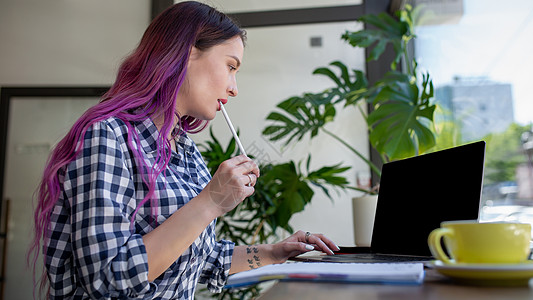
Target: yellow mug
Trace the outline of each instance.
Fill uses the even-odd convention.
[[[531,225],[523,223],[507,223],[503,222],[493,223],[482,223],[472,220],[465,220],[463,221],[447,221],[441,223],[441,227],[436,229],[431,232],[428,238],[428,244],[433,256],[446,264],[467,263],[491,263],[501,264],[506,263],[510,264],[523,262],[527,260],[530,253]],[[444,244],[450,256],[446,255],[441,246],[441,239],[444,238]]]

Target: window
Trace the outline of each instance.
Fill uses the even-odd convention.
[[[505,2],[494,0],[462,0],[462,9],[452,11],[444,9],[431,11],[426,8],[417,27],[415,49],[420,71],[428,71],[433,77],[436,94],[436,101],[439,105],[437,112],[438,147],[443,148],[484,139],[487,143],[481,217],[483,221],[501,220],[533,222],[533,214],[528,207],[533,206],[533,164],[531,160],[533,149],[532,125],[533,121],[533,100],[529,89],[533,64],[530,54],[533,50],[533,2],[526,0],[510,0]]]

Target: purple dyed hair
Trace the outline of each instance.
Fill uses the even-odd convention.
[[[179,128],[186,132],[199,132],[207,126],[207,122],[190,116],[179,116],[175,110],[178,91],[185,78],[190,51],[193,46],[203,51],[239,35],[244,42],[246,37],[245,32],[237,24],[224,14],[204,4],[192,1],[177,3],[167,9],[151,22],[134,52],[126,58],[120,67],[115,82],[99,103],[86,111],[75,123],[71,129],[53,150],[47,162],[41,182],[36,194],[38,200],[34,215],[35,234],[28,253],[28,264],[33,266],[35,276],[35,267],[42,241],[47,238],[51,213],[61,193],[61,185],[60,172],[75,158],[82,148],[82,139],[88,128],[95,123],[113,116],[123,120],[132,134],[128,136],[128,144],[136,159],[141,164],[144,174],[143,179],[149,188],[148,194],[138,205],[137,210],[149,200],[152,210],[152,216],[155,216],[157,199],[153,198],[155,186],[155,179],[166,167],[170,159],[170,143],[167,138],[174,127],[173,120],[177,115]],[[130,122],[141,121],[152,116],[156,117],[161,115],[165,118],[157,140],[158,152],[155,167],[148,169],[141,156],[139,148],[131,146],[140,142]],[[43,269],[40,286],[41,291],[47,286],[46,274]]]

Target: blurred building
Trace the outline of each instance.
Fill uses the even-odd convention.
[[[436,97],[437,101],[446,111],[451,113],[450,116],[460,125],[462,138],[463,142],[479,139],[490,133],[501,132],[505,131],[510,124],[514,122],[513,101],[511,84],[495,82],[483,77],[462,78],[457,77],[452,84],[443,86],[436,89]]]

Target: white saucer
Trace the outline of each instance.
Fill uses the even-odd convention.
[[[517,264],[445,264],[439,260],[426,263],[428,267],[436,269],[440,273],[462,282],[480,285],[528,285],[529,279],[533,278],[533,261]]]

